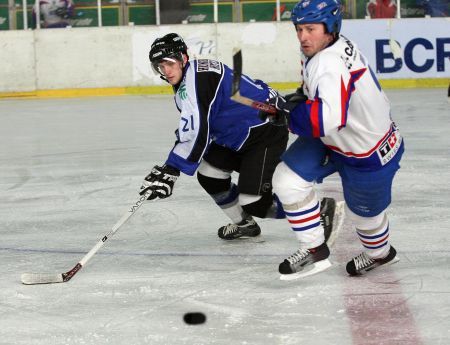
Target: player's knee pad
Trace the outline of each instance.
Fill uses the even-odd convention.
[[[203,160],[200,165],[197,172],[197,179],[199,183],[204,189],[208,194],[213,195],[227,191],[231,188],[231,172],[221,170],[213,166],[204,160]]]
[[[230,177],[226,179],[222,179],[214,178],[202,175],[200,172],[197,172],[197,179],[199,183],[208,194],[213,195],[214,195],[228,191],[231,187],[231,177]]]
[[[197,171],[202,175],[204,176],[213,178],[218,179],[227,179],[231,177],[231,171],[226,171],[215,167],[206,161],[202,160]]]
[[[280,162],[276,168],[272,179],[273,191],[277,196],[283,205],[288,205],[297,203],[306,199],[313,193],[313,182],[306,181],[292,170],[283,162]]]
[[[380,228],[384,224],[386,217],[385,210],[376,216],[372,217],[363,217],[356,214],[349,209],[346,204],[345,209],[346,216],[353,222],[357,230],[364,231],[371,231]]]
[[[239,201],[243,210],[250,215],[255,216],[261,218],[265,218],[267,214],[269,209],[273,206],[273,198],[272,193],[265,193],[262,195],[257,195],[239,194]]]

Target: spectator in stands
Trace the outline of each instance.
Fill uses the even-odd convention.
[[[343,0],[345,1],[341,1],[341,11],[343,19],[354,19],[351,12],[350,12],[348,7],[347,5],[347,1]],[[350,7],[351,9],[351,6]]]
[[[39,3],[40,18],[43,19],[43,23],[42,27],[47,28],[61,28],[66,27],[70,25],[69,19],[73,16],[74,12],[74,3],[70,0],[40,0]],[[37,14],[36,7],[33,5],[33,21],[36,28],[37,18],[36,19]]]
[[[396,18],[397,8],[395,0],[370,0],[368,3],[366,8],[367,14],[371,19],[378,18]]]
[[[417,0],[417,5],[421,6],[423,7],[425,11],[425,15],[427,15],[433,17],[447,17],[449,14],[449,0]]]

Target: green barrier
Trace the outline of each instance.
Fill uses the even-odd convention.
[[[214,8],[213,3],[204,3],[202,4],[191,4],[190,9],[190,13],[187,18],[189,23],[214,23]],[[218,22],[233,22],[233,2],[227,3],[218,3]]]
[[[129,21],[137,25],[156,25],[156,20],[155,7],[152,5],[149,6],[145,5],[131,5],[128,7]]]
[[[9,16],[8,7],[4,7],[3,4],[2,4],[0,8],[0,30],[8,30],[9,28]]]
[[[96,7],[75,7],[75,13],[74,18],[70,19],[70,22],[73,27],[98,27],[98,15]],[[107,7],[102,7],[102,26],[119,26],[119,6],[109,6]]]
[[[21,10],[17,10],[16,15],[16,21],[17,29],[21,30],[24,29],[23,16],[23,11]],[[31,28],[32,26],[32,8],[30,7],[31,8],[27,8],[27,14],[28,28]]]
[[[241,4],[241,10],[243,22],[247,22],[252,20],[259,21],[272,21],[276,20],[276,2],[272,1],[270,2],[264,1],[259,2],[246,2]],[[280,20],[285,21],[289,21],[291,18],[291,12],[293,8],[298,1],[291,1],[289,2],[280,2]]]

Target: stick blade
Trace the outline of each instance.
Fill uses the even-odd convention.
[[[64,282],[63,275],[64,274],[50,273],[25,273],[21,275],[21,282],[26,285],[47,284],[57,283],[61,283]]]
[[[231,94],[232,96],[239,93],[240,89],[240,81],[242,74],[242,53],[240,48],[234,48],[233,51],[233,75],[232,90]]]

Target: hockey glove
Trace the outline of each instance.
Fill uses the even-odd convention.
[[[286,106],[287,102],[283,96],[277,94],[277,95],[266,100],[266,103],[276,108],[276,113],[274,114],[269,113],[262,111],[259,112],[259,116],[264,122],[267,118],[270,123],[276,126],[283,126],[288,125],[289,119],[290,109],[287,109]]]
[[[168,197],[172,195],[173,188],[176,181],[180,174],[179,170],[168,165],[159,166],[155,165],[152,170],[145,178],[140,189],[140,195],[144,194],[150,189],[153,193],[146,200],[152,200],[158,197],[162,199]]]
[[[289,94],[288,94],[284,97],[287,102],[297,104],[301,102],[304,102],[309,99],[308,98],[304,93],[302,88],[300,87],[296,89],[296,92]]]

